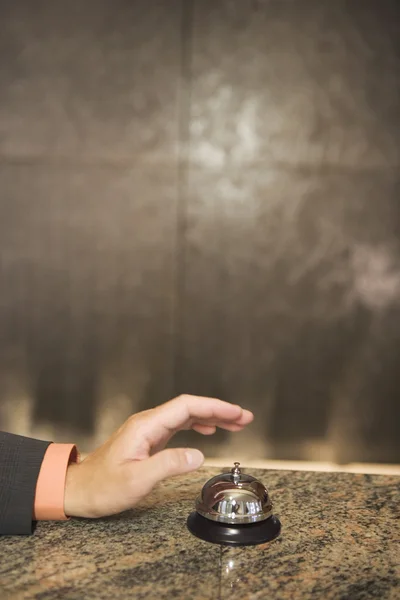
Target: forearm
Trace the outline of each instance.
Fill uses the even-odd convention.
[[[26,535],[32,533],[32,518],[36,486],[43,459],[50,442],[46,442],[4,432],[0,432],[0,535]]]

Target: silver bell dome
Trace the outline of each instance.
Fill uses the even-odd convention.
[[[218,475],[209,480],[204,486],[200,496],[196,501],[196,512],[209,520],[232,525],[250,524],[266,520],[272,515],[272,504],[266,487],[254,477],[243,473],[240,468],[240,463],[236,462],[230,472]]]

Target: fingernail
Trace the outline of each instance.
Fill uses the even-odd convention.
[[[190,467],[194,469],[199,467],[203,464],[204,460],[204,455],[199,450],[195,449],[187,449],[185,452],[187,463]]]

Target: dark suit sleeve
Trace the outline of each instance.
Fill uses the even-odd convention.
[[[50,443],[4,432],[0,432],[0,535],[31,534],[33,526],[32,519],[36,485],[40,469],[46,450]]]

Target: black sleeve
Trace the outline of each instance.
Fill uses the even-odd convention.
[[[41,441],[0,431],[0,535],[31,534],[33,525],[32,520],[36,485],[41,465],[47,448],[51,442]]]

